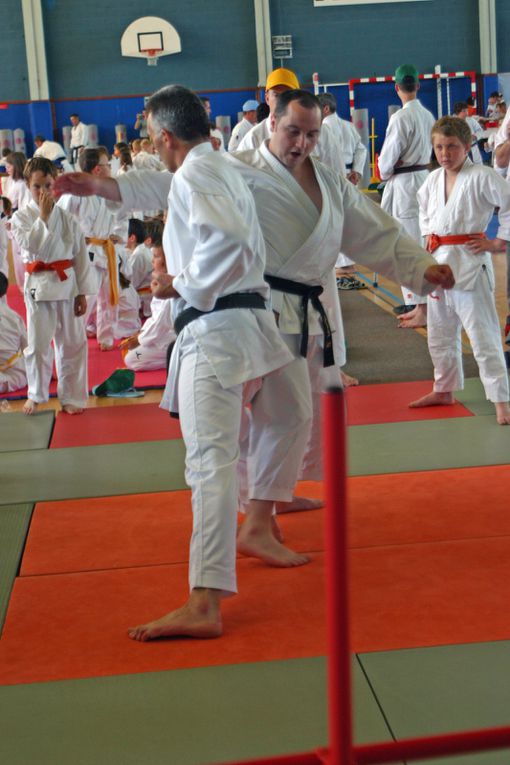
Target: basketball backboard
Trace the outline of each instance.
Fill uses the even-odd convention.
[[[158,17],[142,17],[131,23],[125,30],[121,39],[121,52],[123,56],[146,58],[149,64],[157,63],[158,57],[181,52],[181,41],[177,30],[167,21]]]

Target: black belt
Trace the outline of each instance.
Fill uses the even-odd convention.
[[[176,318],[174,324],[174,329],[177,335],[183,330],[186,325],[203,315],[227,309],[240,308],[245,308],[266,309],[266,304],[264,299],[259,293],[234,293],[220,298],[219,297],[211,311],[201,311],[192,307],[183,310]]]
[[[332,333],[328,318],[323,306],[318,296],[323,293],[323,287],[318,285],[308,285],[267,274],[264,277],[271,287],[281,292],[298,295],[302,297],[301,303],[303,312],[302,323],[302,329],[300,351],[301,356],[306,357],[307,353],[309,333],[308,322],[308,304],[310,301],[319,314],[324,336],[324,357],[323,366],[327,367],[335,364],[333,349]]]
[[[417,172],[421,171],[428,170],[429,166],[428,164],[417,164],[415,165],[398,167],[394,168],[393,173],[395,175],[406,173]]]
[[[351,168],[352,170],[353,165],[352,161],[351,163],[346,163],[345,165],[346,169],[350,170]]]

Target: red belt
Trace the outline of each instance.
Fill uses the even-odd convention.
[[[433,234],[428,235],[428,240],[426,248],[428,252],[433,253],[438,248],[443,245],[461,245],[466,243],[473,239],[484,239],[486,238],[484,233],[473,233],[471,234],[452,235],[440,236]]]
[[[26,264],[24,269],[30,274],[42,271],[56,271],[59,277],[60,281],[64,281],[68,279],[65,269],[73,267],[73,260],[59,260],[51,262],[46,262],[38,260],[37,261]]]

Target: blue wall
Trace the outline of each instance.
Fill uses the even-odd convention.
[[[257,83],[257,62],[253,0],[218,0],[211,2],[196,0],[109,0],[44,0],[44,21],[47,44],[48,73],[52,97],[57,99],[115,95],[148,94],[166,84],[177,83],[196,89],[225,89],[250,87]],[[158,16],[170,22],[181,36],[182,52],[161,58],[157,67],[149,67],[143,59],[121,57],[120,39],[127,26],[133,21],[144,16]]]
[[[271,22],[273,34],[292,34],[295,54],[289,63],[303,82],[311,83],[313,72],[318,72],[322,82],[345,82],[354,77],[381,76],[391,74],[400,63],[414,63],[421,72],[433,72],[435,64],[441,64],[444,71],[471,70],[478,71],[480,55],[478,27],[478,0],[426,0],[422,2],[391,3],[380,5],[351,5],[314,8],[312,0],[271,0]]]

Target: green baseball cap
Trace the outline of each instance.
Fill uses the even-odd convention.
[[[395,72],[395,80],[397,84],[403,84],[406,78],[412,78],[413,82],[418,82],[419,78],[419,74],[418,71],[414,65],[405,64],[398,67]]]

